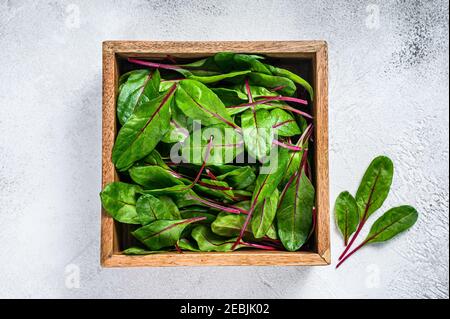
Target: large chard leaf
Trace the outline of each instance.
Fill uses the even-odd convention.
[[[356,201],[352,195],[348,192],[342,192],[336,200],[335,205],[335,210],[336,222],[344,238],[344,242],[346,246],[347,245],[349,237],[355,232],[359,223],[359,215],[357,206]]]
[[[122,79],[125,82],[120,85],[120,89],[117,101],[117,116],[121,125],[124,125],[133,113],[136,108],[141,104],[149,101],[157,97],[159,93],[160,75],[158,70],[135,70],[126,74],[126,80]]]
[[[265,236],[269,231],[271,227],[276,215],[279,197],[279,193],[276,188],[275,191],[260,204],[255,210],[252,217],[251,224],[252,231],[256,239],[257,238],[261,238]]]
[[[231,251],[236,238],[228,238],[219,236],[215,234],[207,227],[203,225],[199,225],[192,230],[191,236],[195,239],[200,250],[206,252],[210,251],[223,252]],[[239,245],[234,249],[239,249],[245,245]]]
[[[295,118],[287,112],[281,109],[273,109],[270,113],[271,122],[273,130],[274,130],[274,134],[281,136],[292,136],[300,134],[300,129],[296,122]]]
[[[365,220],[379,208],[382,206],[389,193],[393,177],[393,163],[388,157],[380,156],[374,159],[366,170],[356,194],[355,198],[359,211],[361,220]]]
[[[105,210],[117,221],[128,224],[139,224],[140,222],[136,209],[136,200],[141,190],[140,186],[119,182],[114,182],[107,185],[100,194],[102,205]]]
[[[187,219],[181,220],[157,220],[132,232],[133,236],[134,236],[145,245],[152,250],[157,250],[166,247],[172,246],[176,244],[180,238],[183,231],[189,224],[197,222],[204,220],[203,216],[198,218]]]
[[[297,174],[292,183],[288,187],[284,194],[282,193],[277,214],[277,224],[279,237],[285,248],[289,251],[296,251],[305,243],[309,235],[312,225],[312,212],[315,200],[315,189],[303,171],[301,175]]]
[[[202,193],[211,197],[218,198],[216,199],[234,200],[234,192],[225,181],[214,180],[206,179],[201,179],[199,183],[195,185],[194,189],[199,193]]]
[[[177,207],[170,197],[162,196],[158,198],[149,194],[145,194],[138,199],[136,203],[136,210],[141,224],[146,225],[156,220],[177,220],[181,219],[180,213]]]
[[[218,124],[225,124],[232,127],[236,127],[228,113],[223,103],[213,91],[203,84],[194,80],[183,80],[179,82],[179,87],[175,95],[176,106],[187,116],[193,119],[201,121],[202,125],[208,126]]]
[[[415,208],[407,205],[391,208],[386,213],[376,220],[371,229],[365,241],[368,245],[370,243],[383,242],[389,240],[399,234],[403,232],[413,226],[416,222],[418,218],[418,213]]]
[[[262,159],[268,155],[272,148],[273,135],[273,131],[271,119],[269,112],[266,110],[246,110],[241,117],[241,124],[245,146],[249,155],[257,159]]]
[[[119,132],[112,152],[112,159],[118,170],[126,170],[136,161],[141,159],[148,155],[155,147],[168,130],[170,118],[169,106],[176,88],[174,85],[168,92],[148,102],[142,104],[138,107]]]

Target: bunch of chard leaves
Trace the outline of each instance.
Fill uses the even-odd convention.
[[[120,180],[106,185],[100,194],[104,210],[119,223],[133,224],[131,235],[140,243],[124,249],[123,254],[142,255],[168,251],[223,252],[246,249],[298,251],[307,244],[314,227],[313,218],[315,192],[308,155],[313,130],[311,108],[314,93],[309,83],[299,75],[269,63],[261,56],[229,52],[221,52],[206,58],[184,63],[129,59],[129,65],[137,68],[120,76],[116,107],[119,128],[111,156]]]
[[[361,231],[371,215],[373,214],[382,206],[390,191],[393,178],[394,168],[392,160],[385,156],[378,156],[371,163],[367,169],[363,177],[355,197],[354,197],[347,191],[342,192],[337,198],[335,204],[335,213],[336,223],[343,236],[346,248],[340,256],[336,268],[340,267],[342,263],[359,250],[368,244],[383,242],[387,241],[412,227],[416,222],[418,218],[418,213],[414,207],[407,205],[398,206],[390,209],[375,221],[370,230],[366,238],[356,247],[352,250],[350,250]]]

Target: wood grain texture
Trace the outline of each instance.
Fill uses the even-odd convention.
[[[134,267],[157,266],[238,266],[242,265],[263,266],[275,266],[280,265],[284,266],[325,265],[329,264],[318,254],[311,252],[299,252],[295,253],[285,252],[272,252],[250,251],[236,251],[238,252],[221,253],[217,252],[203,253],[184,252],[180,254],[176,252],[139,256],[130,256],[117,254],[106,260],[103,266],[108,267]]]
[[[315,173],[317,221],[315,236],[316,247],[314,252],[291,252],[241,251],[229,253],[165,253],[142,256],[127,256],[120,254],[116,229],[113,219],[102,210],[101,225],[101,264],[105,267],[179,266],[246,265],[260,266],[269,265],[326,265],[330,263],[329,212],[328,141],[328,101],[327,46],[325,41],[254,41],[192,42],[162,41],[105,41],[103,45],[103,73],[102,174],[102,187],[111,182],[119,180],[111,159],[111,155],[116,133],[115,99],[116,100],[119,71],[117,57],[163,58],[167,55],[183,58],[195,58],[208,56],[221,51],[230,51],[247,53],[262,54],[270,57],[311,59],[313,63],[313,84],[315,91],[315,99],[313,108],[315,127]]]

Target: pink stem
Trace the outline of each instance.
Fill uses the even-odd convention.
[[[211,170],[207,168],[206,171],[207,175],[213,180],[217,180],[216,176],[210,171]]]
[[[243,240],[241,243],[246,246],[250,247],[257,248],[265,250],[277,250],[277,249],[271,246],[264,245],[252,243],[243,242]],[[231,248],[233,249],[236,247]]]
[[[281,142],[275,139],[273,140],[273,144],[277,145],[281,147],[295,151],[302,151],[303,149],[304,148],[293,145],[289,145]]]
[[[157,63],[130,58],[128,58],[128,62],[136,64],[151,67],[164,69],[173,70],[177,70],[182,69],[181,67],[173,65]]]
[[[351,247],[359,234],[361,231],[366,221],[364,218],[360,223],[356,231],[352,237],[349,243],[346,247],[342,254],[339,256],[338,260],[341,260]]]
[[[175,64],[177,63],[174,57],[170,55],[166,55],[166,59]]]
[[[251,91],[250,87],[249,82],[247,77],[245,80],[245,86],[247,95],[250,103],[253,103],[253,98],[251,92]]]
[[[240,212],[238,209],[234,208],[230,208],[219,204],[212,201],[206,200],[199,197],[192,197],[192,199],[194,199],[206,205],[207,206],[220,210],[224,211],[229,213],[240,214]]]
[[[366,240],[359,245],[351,252],[342,259],[339,262],[336,267],[336,269],[340,267],[345,260],[346,260],[361,248],[367,243],[367,240]]]
[[[279,86],[271,89],[271,91],[277,91],[281,90],[287,86],[285,85],[281,85],[283,86]]]

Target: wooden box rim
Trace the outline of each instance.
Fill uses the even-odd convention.
[[[214,252],[197,253],[193,252],[178,253],[174,252],[140,256],[127,256],[114,251],[115,239],[113,219],[102,209],[101,216],[101,246],[100,262],[103,267],[186,266],[287,266],[312,265],[329,265],[331,261],[329,227],[328,122],[328,66],[327,45],[326,41],[213,41],[209,42],[193,41],[104,41],[103,46],[103,89],[102,112],[102,187],[118,178],[111,157],[116,131],[115,103],[117,91],[118,75],[117,57],[153,57],[169,55],[181,57],[198,57],[213,54],[220,51],[229,51],[286,57],[311,59],[313,66],[313,85],[315,92],[313,112],[315,128],[315,154],[314,159],[316,170],[315,178],[317,219],[315,234],[316,244],[315,252],[253,251],[239,251],[226,253]]]

